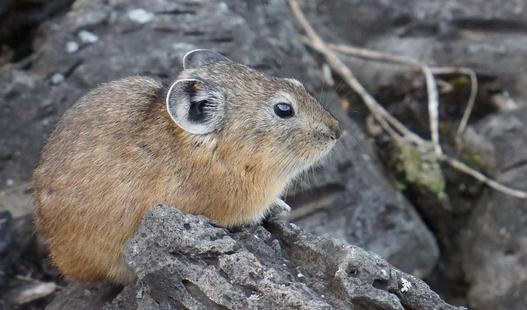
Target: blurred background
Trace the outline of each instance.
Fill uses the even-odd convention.
[[[328,160],[287,191],[286,201],[292,205],[291,220],[310,232],[341,239],[378,254],[400,269],[423,279],[448,302],[474,309],[527,309],[527,201],[493,190],[424,152],[396,144],[373,119],[360,97],[326,64],[324,57],[305,44],[302,31],[285,0],[252,1],[96,0],[2,0],[0,8],[0,309],[42,309],[66,284],[46,259],[46,251],[33,232],[30,179],[46,137],[65,110],[87,91],[104,82],[131,75],[148,75],[169,83],[181,70],[181,57],[192,48],[209,48],[266,73],[301,80],[335,114],[343,120],[345,132],[340,143]],[[455,136],[473,86],[468,76],[452,72],[435,76],[439,94],[439,131],[444,152],[512,188],[527,190],[527,67],[527,2],[523,0],[464,0],[460,1],[408,0],[304,0],[299,3],[309,22],[326,42],[349,45],[406,57],[433,66],[470,68],[476,73],[478,90],[473,111],[460,143]],[[421,71],[411,66],[397,65],[338,54],[366,88],[390,113],[423,139],[430,139],[426,82]]]

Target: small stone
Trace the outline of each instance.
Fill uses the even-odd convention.
[[[79,44],[77,42],[73,41],[70,41],[66,43],[66,52],[72,54],[72,53],[76,53],[79,49]]]
[[[13,186],[14,184],[14,180],[11,179],[7,179],[6,184],[8,186]]]
[[[143,9],[135,9],[128,12],[128,18],[133,21],[140,24],[144,24],[149,22],[153,19],[154,15],[154,14]]]
[[[54,84],[59,84],[65,80],[65,78],[63,74],[61,73],[55,73],[51,78],[51,83]]]
[[[79,39],[84,43],[90,44],[93,43],[97,42],[99,40],[98,36],[94,33],[89,31],[83,30],[78,33],[78,35]]]
[[[409,290],[412,286],[411,282],[405,278],[401,277],[401,287],[400,291],[403,293],[405,293],[409,291]]]

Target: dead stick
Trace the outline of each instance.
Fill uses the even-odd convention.
[[[440,145],[439,124],[439,104],[437,86],[435,80],[431,71],[428,66],[423,65],[422,70],[425,76],[426,80],[427,89],[428,97],[428,108],[430,128],[432,141],[434,147],[434,151],[437,157],[441,157],[443,153]]]
[[[478,84],[477,77],[474,71],[468,68],[460,67],[439,67],[435,68],[431,68],[433,74],[463,74],[469,76],[471,83],[471,89],[468,101],[461,120],[458,126],[456,134],[456,141],[459,145],[462,141],[462,137],[465,131],[474,106],[478,91]]]
[[[480,172],[468,166],[462,162],[456,159],[447,156],[443,156],[442,160],[446,161],[450,166],[466,174],[471,176],[485,184],[490,187],[498,191],[511,196],[523,199],[527,199],[527,192],[526,192],[508,187],[486,176]]]

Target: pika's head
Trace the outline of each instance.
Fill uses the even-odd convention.
[[[229,145],[241,154],[255,158],[272,159],[265,168],[277,170],[288,175],[293,175],[312,165],[330,151],[341,134],[341,125],[304,87],[301,83],[293,79],[269,77],[246,66],[232,61],[220,54],[207,50],[195,50],[186,54],[183,59],[184,70],[170,88],[166,100],[168,112],[176,124],[191,135],[212,138],[202,140],[213,141],[219,145]]]

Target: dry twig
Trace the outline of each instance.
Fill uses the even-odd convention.
[[[490,187],[498,191],[511,196],[523,199],[527,199],[527,192],[511,188],[496,181],[486,176],[480,172],[468,166],[464,163],[454,158],[446,156],[442,159],[445,161],[452,167],[459,171],[471,176]]]
[[[468,68],[460,67],[437,67],[435,68],[431,68],[433,74],[439,75],[444,74],[462,74],[466,75],[470,78],[471,84],[471,89],[468,101],[461,120],[456,133],[456,141],[460,146],[462,139],[464,133],[474,106],[478,90],[478,86],[477,77],[474,71]]]
[[[350,55],[354,57],[391,63],[406,65],[418,68],[424,73],[426,79],[428,95],[428,103],[430,115],[434,116],[435,112],[432,112],[437,109],[438,105],[437,86],[434,87],[435,81],[433,75],[454,74],[460,74],[469,76],[471,83],[471,88],[470,95],[456,134],[456,141],[458,145],[462,145],[462,138],[474,106],[478,89],[477,77],[474,71],[468,68],[460,67],[430,67],[423,63],[413,59],[387,53],[351,46],[339,44],[330,44],[326,45],[333,50]],[[442,153],[439,142],[439,137],[435,120],[431,119],[431,133],[435,150],[438,155]]]
[[[442,156],[443,154],[440,144],[439,125],[439,104],[437,86],[435,80],[431,71],[428,66],[423,65],[422,70],[425,76],[426,80],[427,89],[428,97],[428,108],[430,127],[431,135],[435,153],[438,158]]]
[[[475,73],[471,69],[454,67],[443,67],[431,68],[420,62],[412,59],[380,52],[349,46],[330,44],[326,44],[313,29],[307,20],[296,0],[289,0],[290,7],[295,17],[307,36],[306,41],[312,48],[324,56],[328,64],[362,99],[374,117],[388,134],[398,142],[410,142],[420,146],[433,145],[437,160],[446,162],[454,169],[471,176],[492,188],[503,193],[519,198],[527,199],[527,192],[510,188],[486,176],[480,172],[468,166],[462,162],[443,153],[439,141],[438,120],[439,116],[438,109],[439,103],[436,83],[433,74],[467,74],[471,80],[471,93],[468,103],[457,131],[457,138],[462,136],[473,108],[477,92],[477,82]],[[346,65],[340,59],[333,50],[358,57],[402,64],[418,67],[424,72],[427,83],[428,103],[432,141],[431,142],[420,137],[411,131],[388,112],[384,108],[365,88]]]

